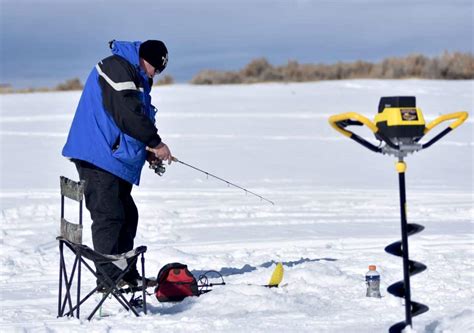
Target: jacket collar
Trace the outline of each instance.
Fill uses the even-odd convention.
[[[142,42],[140,41],[131,42],[125,41],[113,41],[111,48],[112,54],[120,56],[125,59],[135,67],[148,83],[148,78],[145,72],[140,68],[139,59],[139,49]]]

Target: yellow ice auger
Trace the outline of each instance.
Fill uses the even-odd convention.
[[[389,332],[400,332],[407,326],[412,326],[412,317],[419,315],[430,309],[425,305],[411,301],[410,282],[410,277],[425,270],[426,266],[418,262],[409,259],[408,244],[408,236],[421,232],[425,228],[419,224],[407,223],[406,212],[406,199],[405,176],[406,166],[404,159],[407,155],[429,147],[450,132],[462,124],[468,117],[468,112],[459,112],[443,115],[426,125],[421,109],[416,107],[416,98],[412,96],[399,96],[395,97],[381,97],[374,123],[358,113],[352,112],[331,116],[329,120],[330,125],[339,132],[357,142],[372,151],[397,157],[396,170],[399,176],[400,207],[401,217],[401,230],[402,240],[392,243],[385,248],[386,252],[403,258],[403,267],[404,279],[389,286],[387,290],[390,294],[400,297],[405,298],[405,321],[397,323],[390,327]],[[363,126],[367,126],[381,143],[378,147],[362,137],[348,130],[348,126]],[[425,143],[420,143],[421,139],[436,126],[447,120],[454,120],[449,126]]]

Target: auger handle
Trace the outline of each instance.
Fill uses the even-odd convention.
[[[352,139],[370,150],[378,153],[382,153],[382,149],[369,142],[360,136],[351,131],[347,130],[346,127],[351,126],[362,126],[364,125],[370,129],[373,133],[378,135],[390,146],[395,149],[399,149],[399,147],[386,137],[380,135],[378,127],[366,117],[357,113],[353,112],[350,112],[332,116],[329,119],[330,125],[336,130],[342,134]]]
[[[457,112],[440,116],[431,122],[425,127],[424,134],[425,135],[435,127],[445,121],[456,119],[449,126],[434,137],[426,143],[422,145],[422,149],[428,148],[447,134],[462,124],[468,117],[468,113],[464,111],[460,111],[462,112]]]

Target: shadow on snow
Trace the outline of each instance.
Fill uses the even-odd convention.
[[[223,267],[219,270],[217,272],[224,277],[226,276],[237,275],[246,273],[251,272],[255,270],[259,267],[267,268],[278,263],[279,262],[273,260],[264,263],[257,266],[253,266],[246,264],[241,268],[227,267]],[[302,258],[296,261],[281,262],[284,267],[291,267],[308,262],[329,261],[335,261],[338,259],[328,258],[318,258],[312,259],[306,258]],[[197,278],[210,270],[192,270],[191,273]]]

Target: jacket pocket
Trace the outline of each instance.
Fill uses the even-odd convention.
[[[144,161],[146,156],[145,145],[139,141],[125,134],[120,134],[118,142],[118,146],[116,143],[112,148],[112,156],[124,163],[132,166],[141,167]]]

